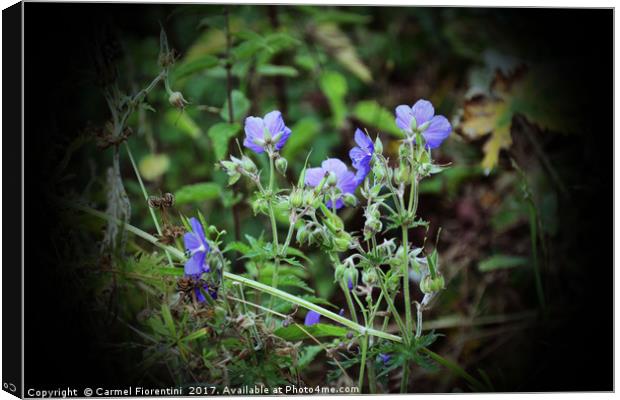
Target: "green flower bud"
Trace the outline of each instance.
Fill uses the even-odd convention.
[[[362,282],[369,286],[373,286],[378,280],[378,276],[377,271],[373,268],[363,272],[362,277]]]
[[[291,207],[296,208],[298,208],[302,206],[303,202],[303,193],[300,189],[295,189],[291,194],[289,199]]]
[[[257,168],[255,164],[249,157],[245,156],[243,156],[241,161],[241,165],[243,169],[249,173],[253,174],[257,172]]]
[[[340,236],[338,237],[334,237],[333,240],[334,245],[334,249],[339,252],[343,252],[349,249],[349,245],[351,241],[349,235],[349,238],[348,238],[344,236]]]
[[[384,166],[380,163],[377,162],[373,164],[372,170],[376,180],[380,180],[379,181],[384,179],[386,175],[386,170]]]
[[[421,280],[420,284],[420,288],[423,293],[428,294],[440,291],[440,290],[444,289],[445,285],[445,281],[442,275],[437,274],[435,278],[432,278],[431,275],[427,275]]]
[[[299,244],[303,244],[308,241],[309,237],[309,233],[305,225],[303,226],[302,226],[297,230],[296,239]]]
[[[377,137],[374,144],[374,149],[376,154],[382,154],[383,152],[383,146],[382,142],[379,137],[378,135]]]
[[[264,198],[260,197],[255,199],[252,203],[252,208],[255,216],[256,215],[260,213],[265,214],[269,213],[269,204]]]
[[[342,264],[338,264],[335,269],[334,276],[336,282],[340,282],[344,278],[344,274],[347,268],[346,266]]]
[[[345,193],[343,196],[343,200],[344,204],[351,207],[355,207],[357,204],[357,199],[354,195],[349,193]]]
[[[280,157],[276,159],[275,164],[276,169],[283,175],[285,175],[287,168],[287,164],[288,166],[287,160],[284,158]]]

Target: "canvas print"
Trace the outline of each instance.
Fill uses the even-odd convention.
[[[4,189],[19,202],[3,212],[16,218],[16,226],[3,226],[4,235],[18,240],[4,252],[4,269],[4,307],[12,307],[24,326],[4,324],[16,342],[4,341],[4,391],[23,397],[82,397],[322,395],[512,392],[613,391],[613,202],[613,9],[601,9],[303,5],[62,3],[25,3],[16,5],[23,14],[23,134],[4,132],[5,168],[17,183],[23,160],[23,207],[18,186]]]

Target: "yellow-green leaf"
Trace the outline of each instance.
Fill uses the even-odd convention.
[[[149,181],[153,181],[157,179],[163,175],[168,169],[170,165],[169,157],[165,154],[149,154],[141,159],[138,167],[141,175],[144,179]]]

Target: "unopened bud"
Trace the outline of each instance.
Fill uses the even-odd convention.
[[[355,207],[357,204],[357,199],[353,194],[349,193],[345,193],[343,197],[344,204],[351,207]]]
[[[337,177],[335,173],[330,171],[328,174],[327,178],[326,183],[328,186],[336,186],[337,182]]]
[[[286,159],[281,157],[280,157],[276,159],[275,164],[277,170],[283,175],[287,174],[286,173],[287,167],[288,164]]]
[[[378,136],[377,137],[374,144],[374,149],[376,154],[382,154],[383,152],[383,146],[382,142]]]
[[[244,170],[252,174],[257,172],[257,168],[255,164],[251,159],[246,156],[245,155],[242,159],[242,163],[241,164]]]
[[[377,271],[373,268],[363,272],[362,277],[362,281],[367,285],[372,286],[377,282],[378,278]]]
[[[169,103],[173,106],[180,109],[183,109],[188,102],[185,100],[181,92],[176,91],[176,92],[171,93],[169,97]]]

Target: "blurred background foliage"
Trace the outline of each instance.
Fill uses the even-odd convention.
[[[607,44],[609,13],[591,10],[294,6],[151,5],[115,6],[114,21],[106,28],[120,46],[118,61],[119,82],[127,93],[134,93],[157,76],[160,23],[178,57],[169,77],[173,90],[182,92],[189,103],[183,110],[172,107],[162,86],[153,91],[128,123],[133,131],[129,141],[150,194],[175,193],[177,212],[193,216],[199,209],[210,223],[228,231],[225,242],[263,234],[266,224],[257,223],[248,204],[250,189],[242,181],[228,188],[226,174],[213,168],[215,163],[231,154],[238,156],[245,117],[279,109],[293,132],[282,153],[289,161],[288,181],[295,182],[307,156],[314,167],[327,157],[346,159],[357,126],[374,135],[380,134],[388,153],[396,150],[400,133],[394,124],[393,109],[400,104],[412,104],[419,98],[429,99],[454,125],[453,135],[433,157],[452,167],[422,184],[419,214],[432,223],[427,237],[435,237],[438,227],[442,227],[439,249],[448,287],[428,315],[426,327],[442,334],[433,349],[488,380],[494,391],[604,388],[612,369],[604,360],[578,349],[573,359],[580,367],[572,372],[561,366],[568,344],[590,335],[570,331],[568,315],[581,309],[581,299],[591,298],[593,287],[604,291],[603,304],[611,285],[591,285],[591,268],[608,269],[609,265],[599,261],[611,250],[592,238],[594,231],[606,236],[608,215],[599,210],[595,219],[589,219],[588,204],[597,197],[606,199],[610,160],[611,122],[610,69],[605,69],[612,47],[600,51],[592,43]],[[49,155],[73,191],[87,193],[96,204],[105,204],[105,169],[112,155],[95,148],[90,126],[102,126],[109,116],[90,69],[84,68],[68,74],[77,86],[71,116],[60,117],[61,125],[81,127],[64,135]],[[322,254],[308,251],[308,271],[303,274],[317,295],[342,305],[333,283],[333,274]],[[132,208],[132,224],[154,233],[154,227],[128,159],[122,161],[122,173]],[[445,371],[414,370],[415,391],[434,392],[468,390],[457,377]],[[135,304],[123,304],[124,318],[134,320],[149,298],[130,295]],[[341,213],[352,231],[363,227],[361,210],[348,208]],[[325,379],[321,355],[305,372],[315,384]],[[133,272],[153,263],[146,249],[132,248],[144,255],[128,262]],[[592,362],[602,367],[601,375],[584,379],[582,366]],[[229,120],[227,97],[230,83],[234,120]],[[421,230],[414,235],[415,246],[427,246]],[[600,306],[603,331],[612,317]],[[111,22],[111,12],[86,20]],[[255,157],[261,169],[267,169],[266,157]],[[243,264],[235,261],[232,268],[244,273]],[[592,28],[581,36],[576,26]],[[83,57],[72,49],[68,57]],[[581,381],[567,378],[581,374]]]

